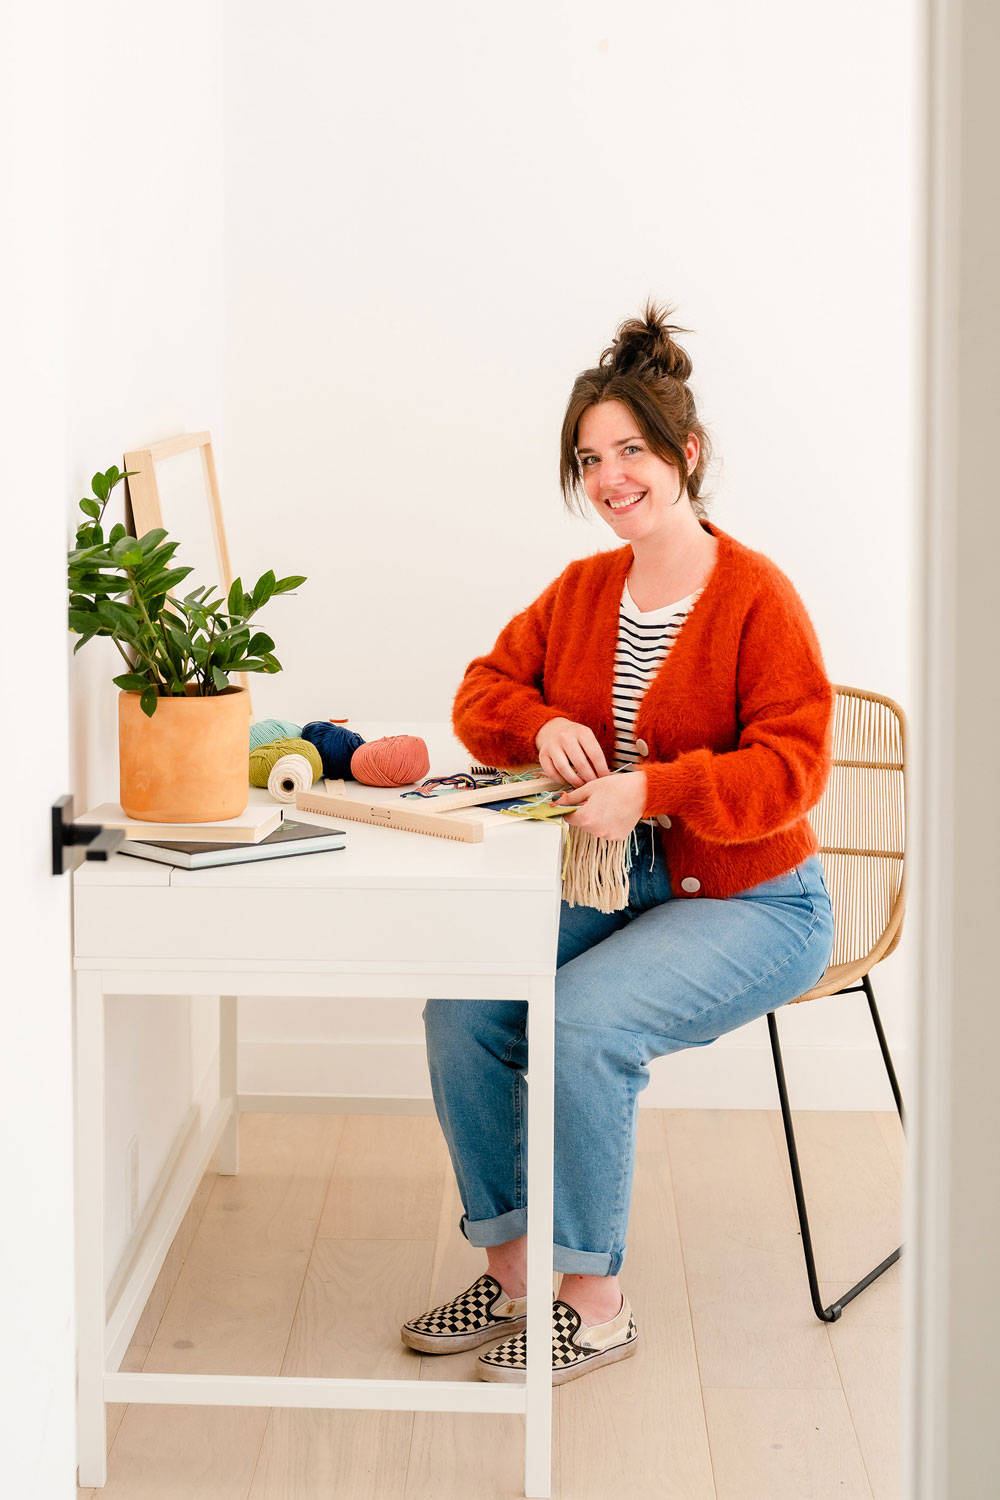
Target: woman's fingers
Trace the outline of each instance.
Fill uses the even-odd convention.
[[[551,721],[541,730],[537,739],[540,763],[548,775],[561,778],[575,786],[610,774],[603,751],[594,733],[588,726],[567,720]]]

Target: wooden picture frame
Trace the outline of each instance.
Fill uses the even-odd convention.
[[[171,539],[179,542],[178,564],[194,564],[195,571],[186,582],[193,588],[200,584],[215,584],[226,599],[233,581],[210,431],[177,435],[124,454],[124,469],[131,472],[126,484],[137,537],[151,530],[165,527]],[[184,518],[171,513],[169,500],[165,511],[161,491],[165,477],[163,466],[183,455],[199,452],[203,498],[195,497],[195,508],[204,510],[204,517],[195,517],[204,531],[206,525],[211,539],[210,548],[204,544],[193,560],[185,542]],[[248,673],[237,674],[242,686],[250,693]]]

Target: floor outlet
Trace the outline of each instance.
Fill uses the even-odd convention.
[[[137,1138],[133,1136],[128,1145],[126,1155],[126,1194],[127,1216],[127,1233],[134,1229],[138,1219],[139,1205],[139,1147]]]

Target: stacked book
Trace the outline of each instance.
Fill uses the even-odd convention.
[[[190,870],[345,848],[345,830],[326,827],[285,817],[283,806],[249,805],[239,817],[221,821],[184,824],[145,822],[128,817],[119,804],[105,804],[83,815],[78,821],[122,829],[127,835],[118,852]]]

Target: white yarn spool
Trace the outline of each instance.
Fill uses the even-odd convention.
[[[292,753],[280,757],[273,766],[268,777],[267,788],[270,795],[281,803],[293,803],[297,792],[309,790],[313,784],[313,772],[309,762],[304,755]]]

